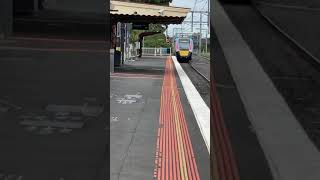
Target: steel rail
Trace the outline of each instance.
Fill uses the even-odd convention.
[[[261,16],[262,17],[273,27],[288,40],[294,45],[299,49],[306,55],[313,60],[313,62],[317,64],[317,66],[320,66],[320,59],[315,56],[301,44],[297,41],[291,36],[283,30],[277,25],[268,17],[259,9],[258,4],[259,3],[252,2],[253,6]]]

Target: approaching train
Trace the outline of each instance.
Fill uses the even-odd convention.
[[[175,39],[175,53],[178,61],[181,62],[188,62],[192,59],[193,47],[193,42],[192,38],[188,37],[180,37]]]

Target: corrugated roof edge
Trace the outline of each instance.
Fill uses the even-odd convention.
[[[117,1],[113,0],[114,1],[110,1],[111,3],[109,4],[112,4],[112,2],[117,2],[119,4],[134,4],[139,5],[137,4],[142,5],[146,5],[150,6],[163,7],[176,8],[180,9],[191,10],[191,8],[182,7],[174,6],[166,6],[154,4],[146,3],[130,2],[121,1]]]

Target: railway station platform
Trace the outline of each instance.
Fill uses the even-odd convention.
[[[124,66],[117,68],[110,78],[111,87],[110,92],[110,140],[110,152],[111,180],[119,179],[124,180],[159,179],[210,179],[210,158],[209,151],[195,115],[191,103],[186,94],[187,89],[184,88],[183,82],[186,77],[182,77],[181,70],[177,70],[179,65],[175,59],[170,57],[158,57],[150,58],[144,57],[138,60],[127,62]]]

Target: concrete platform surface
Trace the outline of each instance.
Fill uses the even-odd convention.
[[[111,84],[110,99],[111,111],[110,115],[111,131],[111,141],[110,145],[111,151],[111,172],[110,179],[132,180],[151,179],[170,179],[174,177],[183,177],[191,179],[209,179],[210,175],[210,159],[209,154],[194,116],[171,58],[142,58],[138,60],[127,62],[124,66],[115,69],[115,73],[111,74]]]
[[[66,42],[46,42],[35,40],[29,41],[26,49],[22,50],[16,47],[22,45],[27,41],[17,40],[13,43],[0,42],[0,80],[1,84],[0,93],[0,179],[43,180],[75,179],[80,180],[106,179],[105,173],[107,146],[106,116],[108,110],[107,97],[107,79],[105,75],[109,69],[105,61],[106,53],[93,53],[74,51],[65,51],[65,48],[71,47],[76,49],[86,47],[85,43],[81,43],[81,47],[74,43],[71,45]],[[66,45],[64,47],[58,46],[62,43]],[[30,49],[30,46],[41,50]],[[4,48],[11,46],[10,50]],[[97,46],[90,48],[94,50]]]

